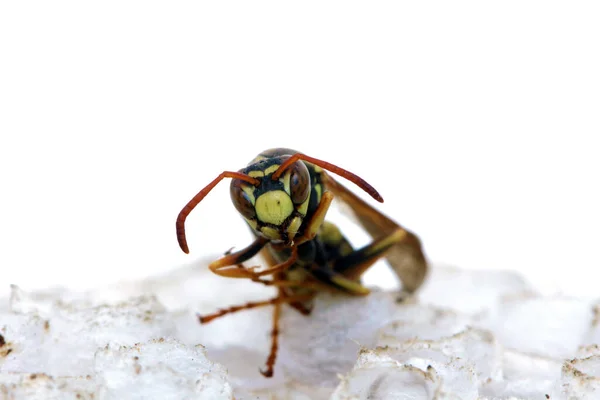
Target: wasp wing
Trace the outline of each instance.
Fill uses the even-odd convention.
[[[428,267],[420,240],[415,234],[407,230],[371,206],[324,171],[323,176],[327,189],[332,191],[336,198],[346,204],[352,215],[374,240],[400,229],[407,233],[405,239],[388,250],[385,256],[393,270],[402,282],[404,291],[411,293],[417,290],[423,282],[426,276]]]

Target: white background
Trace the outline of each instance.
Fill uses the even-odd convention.
[[[0,260],[2,291],[12,282],[29,289],[59,284],[82,288],[145,276],[250,243],[249,232],[229,201],[228,182],[217,187],[187,220],[191,255],[184,255],[177,246],[173,224],[180,209],[194,194],[223,170],[239,170],[260,151],[273,147],[290,147],[350,169],[374,185],[386,200],[379,208],[419,234],[431,261],[467,268],[520,270],[548,290],[595,294],[600,260],[600,196],[598,192],[600,109],[600,14],[595,2],[290,2],[256,2],[58,1],[54,2],[3,2],[0,8]],[[350,226],[349,235],[358,242],[365,239]]]

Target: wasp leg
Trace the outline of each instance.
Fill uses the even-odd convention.
[[[333,269],[352,281],[357,281],[364,272],[368,269],[378,260],[385,255],[386,251],[393,246],[403,242],[409,236],[405,230],[398,228],[388,235],[382,237],[372,242],[372,243],[336,260],[333,265]]]
[[[260,283],[266,286],[275,286],[285,291],[285,288],[294,289],[303,289],[312,291],[331,290],[333,289],[331,287],[316,281],[293,281],[282,278],[283,274],[278,274],[276,279],[271,280],[259,279],[253,279],[254,282]],[[312,306],[299,302],[292,302],[288,304],[302,314],[306,316],[312,312]],[[285,296],[291,296],[287,292]]]
[[[252,273],[255,269],[260,268],[256,266],[251,267],[247,267],[242,263],[236,263],[238,264],[234,264],[240,269],[241,269],[249,271]],[[233,247],[232,247],[223,254],[226,256],[230,255],[233,251]]]
[[[256,278],[251,280],[254,282],[260,283],[266,286],[286,287],[290,288],[299,289],[308,289],[321,291],[322,290],[326,290],[327,286],[321,283],[317,282],[297,281],[280,279],[274,280],[269,280]]]
[[[274,307],[272,324],[271,339],[271,347],[269,355],[266,361],[266,370],[260,369],[261,374],[266,377],[272,377],[278,349],[279,326],[279,322],[281,314],[281,303],[276,303]],[[284,293],[280,288],[279,293],[279,298],[284,298]]]
[[[312,290],[319,291],[327,290],[335,292],[335,290],[330,286],[317,282],[299,282],[295,281],[275,280],[269,280],[255,279],[254,282],[260,283],[266,286],[286,287],[290,288],[299,289],[308,289]],[[296,302],[288,304],[302,314],[305,315],[309,315],[312,311],[312,307],[309,307],[302,303],[297,303]]]
[[[258,278],[252,279],[252,280],[267,286],[276,286],[282,288],[286,292],[286,287],[291,290],[293,295],[293,289],[306,289],[310,291],[321,290],[319,282],[313,281],[310,282],[297,280],[293,281],[285,278],[285,273],[273,274],[273,279],[269,280]],[[297,311],[306,316],[312,312],[312,305],[308,305],[304,302],[292,302],[288,304]],[[267,248],[263,248],[261,254],[266,261],[268,265],[274,265],[277,263],[272,254],[268,250]],[[322,285],[324,287],[330,289],[330,286]],[[298,285],[301,281],[302,285]],[[311,287],[314,283],[315,287]]]
[[[203,316],[198,316],[199,323],[204,324],[222,316],[240,311],[271,305],[274,305],[284,303],[294,303],[307,301],[311,300],[314,294],[302,294],[304,295],[284,296],[278,296],[268,300],[257,302],[249,302],[245,304],[231,307],[219,310],[215,313]]]
[[[333,192],[337,199],[348,205],[351,212],[373,239],[392,234],[399,229],[404,230],[407,237],[389,250],[385,256],[393,270],[402,282],[403,292],[413,293],[422,285],[427,275],[428,265],[419,238],[413,233],[407,230],[371,206],[328,174],[324,173],[322,176],[329,190]]]
[[[358,296],[364,296],[369,294],[370,290],[363,286],[358,282],[347,277],[339,272],[336,271],[329,267],[318,266],[314,266],[310,271],[314,278],[323,283],[329,286],[330,290],[335,289],[340,290],[351,295]]]
[[[313,239],[316,236],[319,229],[323,223],[327,212],[332,201],[334,196],[331,192],[325,191],[322,195],[320,202],[312,217],[307,223],[306,229],[302,235],[295,239],[295,244],[300,244]]]
[[[208,268],[215,273],[222,276],[238,278],[247,278],[260,283],[259,277],[267,275],[272,275],[284,271],[293,265],[298,259],[297,247],[293,245],[291,255],[287,260],[281,263],[269,266],[267,269],[259,272],[253,272],[257,267],[245,267],[242,263],[257,254],[264,246],[268,240],[260,237],[251,245],[233,254],[230,249],[224,257],[210,264]],[[238,268],[230,268],[224,269],[223,268],[235,266]],[[268,261],[274,261],[272,258]]]
[[[298,303],[294,302],[295,303],[289,303],[290,306],[303,315],[307,316],[311,314],[313,307],[311,306],[306,306],[306,305],[302,303]]]
[[[327,285],[331,288],[343,291],[349,294],[357,296],[366,295],[370,293],[369,289],[361,285],[359,281],[360,276],[376,261],[385,255],[386,251],[395,245],[402,242],[407,235],[405,231],[401,229],[397,229],[392,233],[381,238],[362,248],[352,252],[335,260],[332,264],[327,266],[315,265],[310,269],[311,275],[320,282]],[[342,240],[341,236],[337,239]]]
[[[298,259],[298,251],[297,246],[292,246],[292,252],[290,256],[287,260],[283,262],[270,267],[262,271],[256,273],[252,273],[252,278],[256,278],[267,275],[272,275],[284,271],[293,265]]]
[[[245,268],[240,268],[241,264],[254,256],[265,246],[268,240],[259,236],[252,244],[245,248],[236,252],[232,253],[228,251],[225,256],[209,264],[209,269],[215,274],[226,277],[239,278],[251,278],[255,275],[252,271]],[[236,268],[229,268],[227,267],[235,267]]]
[[[270,281],[264,281],[258,278],[267,275],[272,275],[284,271],[293,265],[298,259],[297,247],[293,247],[291,256],[286,261],[272,266],[260,272],[253,272],[258,267],[246,267],[240,262],[227,260],[226,262],[232,262],[231,264],[221,265],[214,267],[212,266],[229,257],[237,255],[236,253],[226,256],[209,265],[209,268],[215,273],[222,276],[238,278],[248,278],[255,282],[265,283]],[[223,270],[218,269],[232,266],[235,265],[238,269],[230,268]],[[257,253],[259,251],[255,251],[251,256],[241,261],[244,261]],[[240,251],[245,258],[246,255],[244,253],[245,249]],[[254,244],[247,248],[250,249]]]
[[[288,296],[280,287],[278,297],[279,301],[274,304],[274,309],[271,336],[271,347],[269,355],[266,362],[266,370],[259,370],[266,377],[272,377],[278,349],[279,327],[279,323],[281,315],[281,303],[288,303],[297,310],[306,315],[307,315],[313,310],[303,306],[301,302],[297,302],[299,298],[304,297],[303,301],[307,301],[313,298],[315,294],[303,295],[296,295]]]

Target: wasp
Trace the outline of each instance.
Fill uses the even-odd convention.
[[[304,315],[310,315],[312,308],[311,301],[318,292],[326,290],[344,293],[353,296],[366,296],[370,290],[360,283],[361,275],[378,260],[385,256],[402,283],[403,292],[412,293],[422,284],[426,275],[427,263],[418,237],[375,209],[332,177],[328,172],[336,174],[355,184],[379,202],[383,202],[381,195],[366,181],[349,171],[332,164],[289,149],[276,148],[262,152],[244,168],[236,172],[224,171],[193,197],[181,211],[176,219],[176,232],[179,245],[185,253],[189,253],[185,232],[185,222],[188,215],[222,179],[231,178],[230,193],[233,204],[252,230],[255,240],[247,247],[235,252],[229,251],[221,258],[209,264],[209,269],[222,277],[245,278],[261,284],[277,288],[277,296],[267,300],[226,308],[209,315],[199,316],[199,322],[203,324],[230,313],[270,305],[274,306],[271,336],[271,346],[265,369],[260,372],[267,377],[272,377],[278,349],[279,322],[282,304],[287,304]],[[336,225],[324,219],[334,197],[347,204],[356,218],[373,239],[372,243],[355,250]],[[246,267],[243,263],[260,253],[267,262],[267,267]]]

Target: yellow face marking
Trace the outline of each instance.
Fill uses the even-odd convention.
[[[269,223],[278,226],[282,224],[284,220],[292,214],[294,207],[289,195],[283,191],[279,190],[270,191],[263,194],[256,199],[255,206],[256,213],[259,220],[265,223]]]
[[[265,177],[264,176],[264,172],[259,170],[255,170],[253,171],[249,171],[247,175],[253,178]]]
[[[267,158],[266,157],[261,155],[259,155],[253,159],[248,165],[251,165],[263,160]]]
[[[280,165],[276,164],[270,166],[264,170],[264,174],[265,176],[273,173],[278,169]]]
[[[302,219],[299,217],[294,217],[289,225],[287,229],[288,239],[292,240],[297,233],[302,223]]]
[[[316,184],[314,187],[315,190],[317,194],[317,202],[318,204],[321,200],[322,194],[322,188],[321,184]]]
[[[256,230],[257,228],[257,221],[253,219],[246,219],[247,222],[253,230]]]
[[[254,191],[254,187],[250,185],[242,185],[241,188],[243,192],[247,195],[252,205],[256,204],[255,203]]]
[[[273,240],[277,240],[281,239],[279,233],[276,229],[266,226],[265,226],[261,228],[261,232],[269,239]]]
[[[323,170],[320,166],[316,165],[313,164],[313,168],[316,173],[320,173],[324,171]]]
[[[306,216],[307,211],[309,203],[310,197],[310,195],[309,195],[304,203],[303,202],[297,210],[297,211],[304,216]]]
[[[290,177],[291,175],[289,171],[288,171],[281,177],[280,177],[279,181],[283,183],[285,192],[291,195],[290,182]]]

